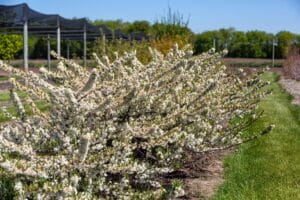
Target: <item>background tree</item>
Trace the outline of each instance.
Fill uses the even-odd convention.
[[[150,22],[146,21],[147,20],[143,20],[141,21],[134,21],[133,23],[129,23],[126,27],[123,28],[123,31],[128,33],[135,32],[142,32],[148,34],[149,34],[151,30],[151,26]]]
[[[9,60],[14,59],[14,58],[22,49],[23,44],[22,37],[19,35],[12,35],[0,34],[0,58],[5,60]]]
[[[248,43],[248,39],[245,33],[241,31],[236,31],[233,33],[232,40],[230,46],[230,50],[228,56],[231,57],[248,57],[248,51],[247,53],[246,48]],[[240,51],[243,49],[244,49],[244,51]]]
[[[247,47],[248,51],[248,57],[259,58],[265,58],[267,57],[267,53],[264,50],[269,43],[270,38],[269,38],[267,33],[263,31],[248,31],[246,34],[248,39],[248,43]]]
[[[195,37],[194,46],[194,50],[196,54],[207,51],[211,48],[213,47],[213,42],[217,35],[217,31],[207,31],[200,34],[197,34]]]
[[[120,29],[122,30],[126,28],[129,24],[129,22],[124,22],[123,20],[119,19],[115,20],[96,20],[92,22],[92,24],[97,26],[104,25],[105,25],[109,28],[113,30]]]
[[[204,52],[213,47],[213,42],[215,39],[215,46],[217,51],[227,48],[229,52],[228,55],[230,57],[237,57],[260,58],[270,58],[272,54],[272,40],[275,35],[267,33],[263,31],[249,31],[247,32],[237,31],[233,28],[229,28],[227,29],[221,29],[213,31],[206,31],[202,33],[195,36],[194,46],[195,54],[198,54]],[[277,54],[279,58],[280,55]]]
[[[235,32],[234,28],[230,28],[226,29],[222,28],[223,29],[219,29],[218,33],[217,31],[216,42],[216,50],[218,51],[222,50],[226,48],[226,49],[230,49],[233,37],[233,33]]]
[[[288,31],[281,31],[276,34],[276,37],[278,41],[277,53],[279,57],[284,58],[286,58],[288,55],[291,48],[295,43],[297,39],[296,35]]]

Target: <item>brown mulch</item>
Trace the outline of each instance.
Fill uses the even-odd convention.
[[[7,90],[11,89],[10,88],[10,84],[9,82],[5,80],[6,81],[0,81],[0,91]],[[0,76],[9,76],[10,74],[5,71],[4,72],[1,68],[0,71]],[[35,67],[31,67],[30,66],[29,71],[32,71],[36,73],[39,73],[39,69]],[[21,68],[22,70],[24,69],[22,68]]]
[[[224,182],[223,175],[223,170],[224,172],[223,161],[224,157],[232,152],[232,150],[220,150],[218,151],[212,151],[208,153],[204,154],[192,155],[191,157],[191,161],[195,159],[193,163],[185,165],[187,169],[192,176],[186,178],[184,181],[186,187],[185,189],[186,195],[185,199],[207,199],[213,195],[218,187]]]
[[[225,150],[212,151],[204,153],[196,153],[192,151],[187,151],[184,157],[185,159],[185,163],[181,169],[171,173],[167,174],[164,181],[168,184],[174,179],[181,179],[184,184],[185,195],[177,198],[177,200],[190,200],[207,199],[214,195],[217,189],[224,181],[223,176],[223,169],[224,171],[223,163],[224,157],[230,154],[234,149],[227,149]]]
[[[9,82],[5,81],[1,81],[0,84],[0,91],[7,90],[9,90],[11,86]]]

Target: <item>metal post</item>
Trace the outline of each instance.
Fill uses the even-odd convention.
[[[216,39],[214,37],[213,42],[213,47],[215,50],[216,52]]]
[[[47,42],[47,55],[48,69],[50,72],[51,61],[50,50],[51,52],[50,41],[50,36],[48,33]]]
[[[24,68],[26,73],[28,73],[28,24],[27,19],[25,22],[24,20],[23,33],[23,47],[24,63]]]
[[[67,59],[69,60],[70,49],[70,45],[68,40],[67,42]]]
[[[272,45],[272,67],[274,67],[275,51],[275,41],[273,38]]]
[[[60,25],[59,20],[58,18],[57,25],[57,52],[58,56],[61,56],[61,38]]]
[[[86,31],[86,24],[84,24],[84,33],[83,33],[84,47],[83,57],[84,61],[84,67],[86,67],[86,49],[87,51],[86,46],[86,36],[87,38]]]

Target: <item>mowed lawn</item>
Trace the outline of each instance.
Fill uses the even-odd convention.
[[[242,200],[246,199],[253,200],[300,200],[300,107],[291,104],[292,97],[283,90],[277,82],[279,77],[273,73],[269,72],[262,75],[265,80],[272,81],[269,87],[273,89],[273,93],[260,103],[260,109],[264,110],[264,116],[251,127],[250,133],[261,129],[269,124],[275,124],[276,126],[271,133],[257,140],[243,145],[233,154],[225,159],[225,182],[219,189],[217,193],[212,199],[215,200]]]

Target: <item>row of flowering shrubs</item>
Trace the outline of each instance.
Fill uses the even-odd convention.
[[[97,66],[91,70],[80,66],[51,52],[60,62],[54,72],[41,67],[40,74],[28,73],[0,62],[0,68],[10,73],[25,77],[25,85],[11,78],[11,97],[17,108],[19,115],[18,119],[2,125],[0,135],[0,168],[14,178],[16,195],[20,199],[30,198],[39,199],[149,199],[169,198],[184,193],[179,186],[170,192],[163,187],[160,177],[178,169],[178,164],[184,160],[183,154],[186,150],[200,152],[226,148],[255,138],[271,128],[245,138],[241,132],[262,114],[256,111],[257,103],[269,92],[262,89],[267,83],[261,81],[257,73],[241,81],[238,76],[226,75],[226,68],[219,59],[227,52],[216,53],[212,51],[197,56],[187,47],[179,50],[177,45],[165,56],[151,48],[152,61],[145,66],[136,57],[136,52],[125,53],[122,57],[115,53],[115,60],[111,61],[105,56],[100,58],[94,55]],[[44,114],[36,107],[32,98],[47,100],[50,105],[50,111]],[[25,91],[31,95],[21,102],[15,90]],[[35,115],[30,117],[26,115],[23,104],[30,104]]]

